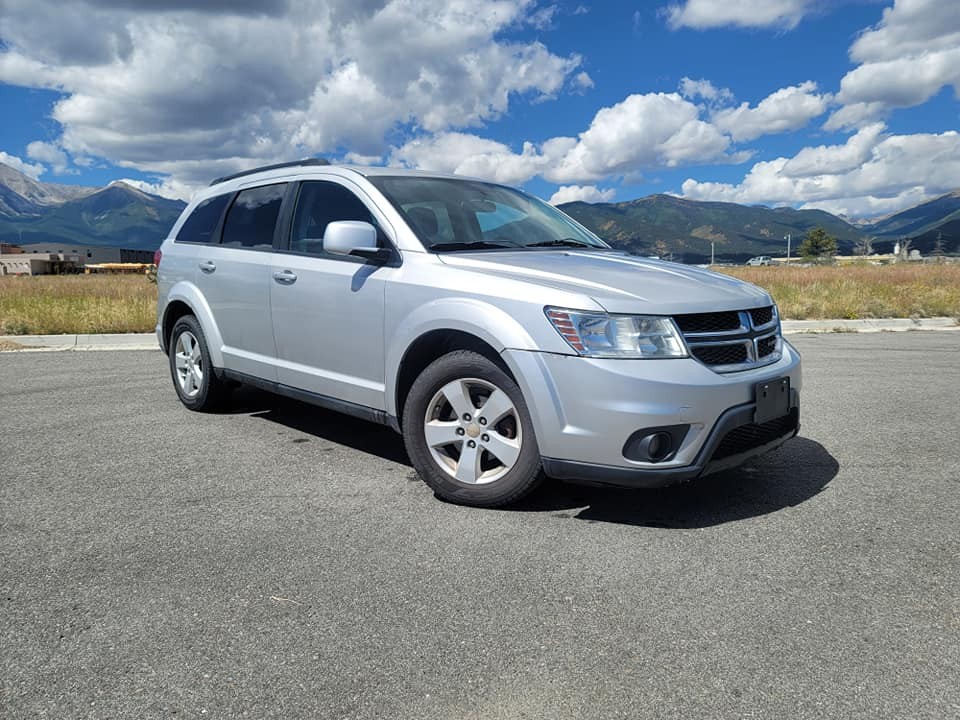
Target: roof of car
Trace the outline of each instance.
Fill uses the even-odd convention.
[[[269,176],[281,174],[307,174],[312,172],[328,170],[345,170],[354,172],[367,177],[375,176],[396,175],[445,178],[474,179],[452,174],[395,167],[371,166],[363,166],[344,164],[333,164],[321,158],[308,158],[302,160],[273,164],[249,169],[214,179],[209,186],[213,186],[235,180],[248,179],[256,179],[256,176]]]

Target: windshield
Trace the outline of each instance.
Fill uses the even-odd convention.
[[[374,176],[368,178],[390,201],[402,215],[427,249],[437,252],[447,251],[559,247],[584,247],[598,249],[610,249],[603,241],[545,202],[508,187],[469,180],[404,176]]]

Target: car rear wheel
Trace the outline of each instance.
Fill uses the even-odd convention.
[[[171,332],[169,358],[170,368],[174,386],[181,401],[188,408],[195,411],[211,411],[220,405],[227,389],[214,373],[205,337],[197,319],[189,314],[178,319]]]
[[[456,351],[441,357],[425,369],[411,387],[403,413],[403,430],[407,451],[416,470],[439,497],[452,502],[483,507],[496,507],[514,502],[530,492],[542,478],[539,453],[529,412],[519,387],[508,374],[486,357],[470,351]]]

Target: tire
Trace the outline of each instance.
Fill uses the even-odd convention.
[[[169,364],[174,387],[183,405],[192,411],[208,412],[220,407],[226,393],[226,387],[215,375],[204,333],[197,319],[190,314],[177,319],[171,332],[169,347]]]
[[[471,351],[455,351],[441,357],[428,366],[413,383],[404,407],[402,427],[406,449],[415,469],[438,497],[454,503],[482,507],[500,507],[518,500],[533,490],[543,477],[539,452],[529,411],[519,387],[507,373],[486,357]]]

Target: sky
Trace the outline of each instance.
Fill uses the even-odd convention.
[[[892,213],[960,187],[960,0],[436,0],[1,0],[0,19],[0,161],[44,182],[99,185],[122,179],[163,196],[185,199],[216,176],[270,163],[320,155],[336,162],[418,168],[469,175],[518,186],[551,201],[615,202],[664,192],[692,199],[823,209],[857,218]]]

